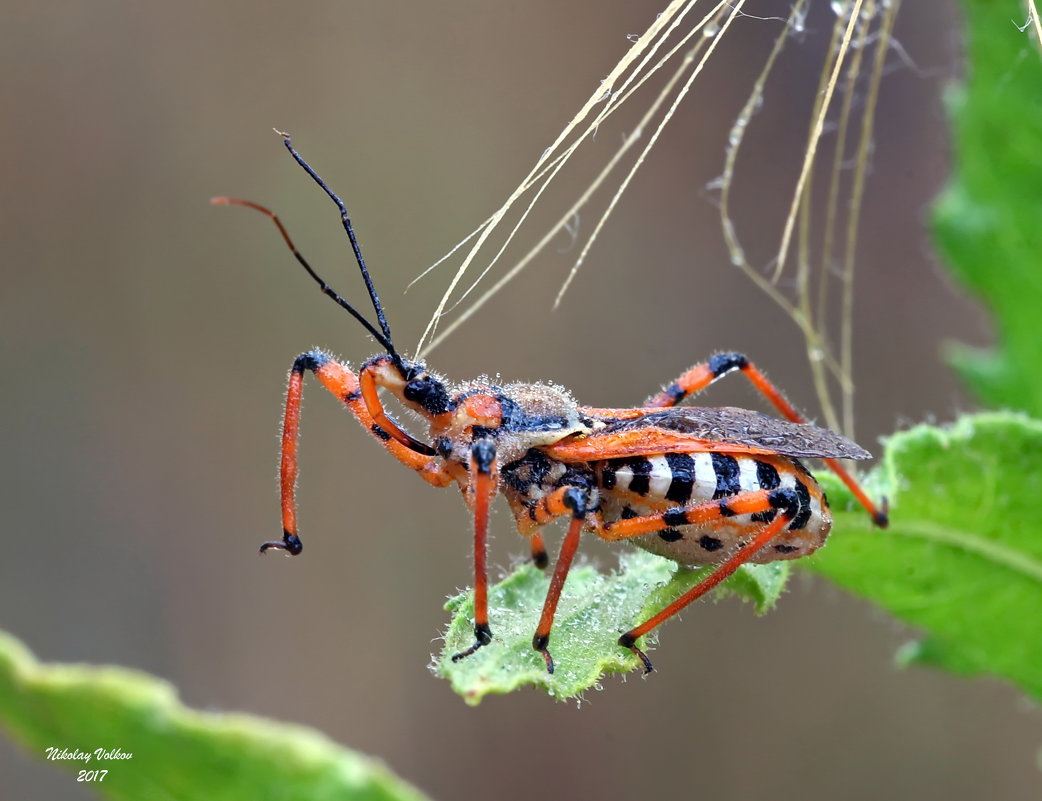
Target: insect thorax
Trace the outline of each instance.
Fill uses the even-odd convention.
[[[573,398],[567,390],[557,385],[518,383],[498,386],[483,378],[458,388],[454,396],[454,415],[449,426],[437,431],[432,425],[432,435],[438,438],[436,447],[444,458],[464,463],[469,457],[469,449],[476,439],[489,439],[494,443],[498,462],[501,468],[522,459],[530,449],[550,445],[575,434],[588,434],[591,430],[591,421],[583,419]]]

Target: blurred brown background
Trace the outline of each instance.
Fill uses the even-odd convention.
[[[209,196],[230,193],[275,206],[313,262],[355,298],[360,290],[333,207],[287,157],[270,127],[290,129],[303,153],[346,198],[401,345],[415,343],[448,273],[402,295],[405,284],[494,210],[660,7],[630,2],[437,3],[303,2],[13,2],[0,11],[4,150],[2,188],[3,473],[0,482],[6,545],[0,565],[0,622],[46,659],[120,663],[174,680],[187,703],[209,709],[247,710],[315,726],[348,746],[376,755],[437,799],[624,798],[1037,799],[1042,719],[1007,685],[892,667],[892,654],[915,633],[821,581],[799,576],[776,612],[760,620],[738,602],[701,605],[667,628],[650,679],[609,680],[578,707],[526,691],[469,709],[427,670],[448,594],[470,582],[469,521],[455,492],[435,492],[390,460],[324,392],[308,390],[303,430],[302,531],[308,549],[296,560],[256,557],[258,542],[278,535],[276,441],[286,370],[298,352],[319,344],[358,364],[373,343],[304,278],[266,220],[241,210],[210,208]],[[459,379],[485,372],[566,383],[588,404],[623,405],[638,401],[693,362],[721,348],[749,352],[804,408],[816,409],[797,332],[727,261],[707,183],[720,174],[725,135],[781,22],[743,19],[627,195],[560,311],[549,307],[570,261],[565,240],[431,358],[437,368]],[[970,406],[938,355],[949,337],[987,344],[987,320],[937,266],[922,221],[949,163],[940,91],[961,68],[959,24],[953,2],[906,2],[896,35],[915,65],[890,54],[860,254],[856,352],[860,441],[875,449],[878,436],[919,419],[946,420]],[[752,258],[766,264],[788,199],[831,16],[822,1],[787,54],[750,135],[736,212]],[[0,739],[0,796],[82,800],[82,785]],[[502,508],[495,520],[492,563],[505,568],[524,550]],[[736,378],[712,390],[712,401],[763,407],[749,387]],[[555,203],[578,193],[588,175],[569,172]],[[621,141],[625,120],[598,132],[605,149]],[[758,3],[751,10],[775,15],[782,3]],[[592,546],[588,550],[609,567],[615,556]]]

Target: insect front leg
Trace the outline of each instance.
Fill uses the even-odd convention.
[[[359,383],[362,399],[366,408],[373,419],[391,438],[415,452],[427,455],[435,455],[435,449],[413,438],[386,414],[378,395],[378,386],[383,385],[389,389],[391,379],[396,379],[395,383],[404,384],[404,380],[398,373],[396,368],[391,368],[393,361],[391,357],[386,355],[374,357],[364,364],[360,370]]]
[[[736,370],[741,372],[771,403],[788,420],[798,423],[806,422],[806,418],[793,407],[780,391],[745,355],[738,353],[719,353],[687,370],[661,392],[646,399],[644,407],[662,408],[675,406],[688,396],[698,393],[720,378]],[[879,507],[870,499],[853,476],[836,459],[824,458],[824,462],[844,483],[870,515],[874,524],[882,528],[888,526],[888,505],[885,497]]]
[[[398,461],[416,471],[429,483],[442,488],[451,484],[451,478],[437,458],[418,452],[394,439],[374,421],[363,400],[357,376],[348,368],[323,351],[316,349],[300,355],[294,362],[290,372],[284,417],[280,466],[280,478],[283,537],[281,541],[266,542],[260,548],[261,554],[270,549],[284,550],[291,555],[298,555],[303,547],[297,532],[295,488],[299,468],[298,461],[299,430],[304,373],[309,370],[317,376],[325,388],[345,404],[359,421]]]
[[[518,501],[511,501],[511,510],[515,517],[518,533],[528,541],[533,564],[540,569],[544,569],[549,565],[549,560],[544,539],[539,529],[554,516],[543,519],[540,515],[539,507],[533,510]]]
[[[490,440],[483,439],[474,442],[471,449],[470,466],[472,500],[474,513],[474,545],[475,579],[474,599],[475,617],[474,623],[475,641],[472,646],[452,656],[452,661],[456,662],[472,654],[492,641],[492,633],[488,622],[487,543],[490,504],[498,490],[497,462],[495,444]]]

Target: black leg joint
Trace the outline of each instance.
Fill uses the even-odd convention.
[[[536,553],[534,553],[532,558],[535,566],[540,569],[545,569],[549,563],[547,551],[543,550]]]
[[[386,354],[377,354],[364,361],[360,368],[360,372],[368,368],[380,365],[389,362],[393,362],[392,357]]]
[[[714,377],[717,378],[735,369],[744,369],[748,364],[748,360],[743,354],[737,353],[721,353],[713,356],[709,359],[708,366]]]
[[[880,508],[873,516],[873,521],[876,526],[884,529],[888,527],[889,523],[889,503],[888,498],[884,496],[881,501]]]
[[[297,357],[293,364],[292,371],[301,375],[306,370],[316,371],[333,359],[332,357],[319,349],[314,349]]]
[[[778,509],[786,517],[791,519],[796,517],[800,509],[800,501],[799,496],[795,490],[785,488],[772,490],[768,496],[768,500],[773,509]]]
[[[663,522],[665,526],[671,528],[688,524],[687,512],[682,508],[678,507],[667,511],[663,513]]]
[[[496,456],[496,449],[494,443],[487,439],[484,439],[473,442],[471,452],[478,472],[486,475],[491,473],[493,463]]]
[[[673,403],[678,403],[686,397],[687,393],[681,386],[674,382],[663,390],[663,394],[667,396]]]
[[[563,504],[572,511],[574,519],[582,519],[586,516],[587,510],[587,499],[585,493],[581,490],[575,487],[570,487],[565,492],[562,499]]]
[[[618,641],[618,645],[625,648],[633,648],[637,639],[628,632],[620,636]]]

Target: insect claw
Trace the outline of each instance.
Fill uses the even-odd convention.
[[[454,663],[458,662],[476,652],[483,644],[479,642],[475,642],[473,645],[463,651],[453,654],[450,660]]]
[[[645,653],[634,645],[629,648],[633,652],[639,657],[643,664],[644,670],[644,675],[647,675],[654,671],[654,667]]]
[[[645,676],[653,672],[654,668],[650,660],[644,652],[635,645],[635,639],[630,633],[626,633],[619,638],[618,644],[622,647],[627,648],[639,658],[643,664]]]
[[[553,659],[547,648],[549,640],[549,634],[541,634],[537,632],[533,638],[533,647],[544,659],[547,668],[547,672],[552,675],[555,669],[555,664]]]
[[[302,552],[302,543],[298,536],[288,532],[284,532],[283,540],[265,542],[260,546],[259,553],[263,554],[270,549],[285,550],[289,556],[294,556]]]
[[[471,655],[483,646],[491,642],[492,638],[491,630],[487,623],[475,624],[475,633],[476,639],[475,643],[463,651],[456,653],[451,657],[451,661],[455,663]]]

